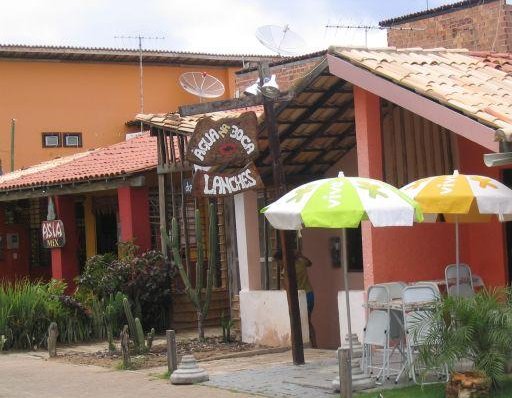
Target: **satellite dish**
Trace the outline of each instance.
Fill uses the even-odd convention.
[[[305,41],[299,35],[292,31],[290,29],[288,25],[283,26],[269,25],[265,25],[258,28],[255,34],[257,38],[264,46],[280,55],[286,55],[291,56],[301,54],[305,46]]]
[[[223,95],[225,91],[224,85],[220,80],[204,72],[186,72],[179,76],[179,83],[184,90],[194,95],[198,96],[201,100],[204,98],[215,98]]]

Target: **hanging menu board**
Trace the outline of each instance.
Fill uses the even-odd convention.
[[[188,148],[186,156],[187,160],[197,165],[206,166],[235,165],[246,164],[258,156],[257,125],[257,118],[255,112],[246,112],[235,118],[225,118],[215,121],[211,117],[206,117],[199,120],[196,126],[193,134],[188,144]]]
[[[200,170],[194,174],[193,191],[195,196],[212,196],[212,197],[232,195],[249,190],[259,188],[263,186],[261,179],[254,163],[251,163],[243,169],[234,173],[218,173]]]

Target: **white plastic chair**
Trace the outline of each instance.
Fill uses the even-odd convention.
[[[392,300],[401,298],[404,285],[404,283],[397,283],[393,282],[374,285],[368,289],[368,308],[369,308],[367,325],[364,330],[363,345],[363,368],[365,372],[372,374],[377,370],[376,378],[387,379],[392,371],[396,375],[400,370],[390,368],[390,359],[397,347],[401,344],[402,334],[402,322],[396,319],[396,314],[391,312],[390,304]],[[373,350],[376,348],[381,348],[383,352],[382,357],[382,366],[378,366],[373,363]],[[398,343],[391,346],[391,340],[398,340]]]
[[[387,376],[387,372],[389,351],[389,332],[390,316],[388,310],[374,310],[369,313],[367,323],[364,329],[363,340],[363,369],[365,373],[373,374],[377,370],[376,378],[378,379],[382,377],[383,379]],[[373,364],[373,348],[376,347],[381,348],[383,352],[382,357],[382,364]]]
[[[474,293],[473,279],[471,269],[469,265],[461,263],[458,268],[459,268],[459,288],[457,292],[457,264],[452,264],[448,265],[445,269],[445,279],[447,292],[449,296],[472,297]]]
[[[427,326],[423,325],[420,329],[418,324],[429,310],[429,306],[434,304],[441,296],[437,283],[421,282],[415,285],[406,287],[403,292],[403,311],[407,358],[407,363],[397,377],[396,382],[408,367],[413,380],[417,384],[431,384],[438,383],[440,380],[433,382],[418,382],[417,376],[421,370],[424,370],[416,359],[418,349],[423,343],[424,338],[429,331]],[[442,369],[438,369],[435,373],[447,381],[449,376],[446,365]]]

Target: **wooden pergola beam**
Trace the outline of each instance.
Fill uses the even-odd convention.
[[[311,106],[296,120],[288,125],[279,135],[280,142],[282,142],[293,134],[293,133],[302,122],[312,116],[321,106]],[[345,81],[340,80],[335,83],[318,98],[317,103],[322,103],[328,100],[339,89],[345,85]],[[262,159],[266,159],[270,152],[269,146],[266,149],[262,151],[259,158]]]

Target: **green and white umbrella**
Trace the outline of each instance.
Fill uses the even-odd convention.
[[[342,242],[346,245],[346,233],[345,228],[355,228],[359,226],[362,220],[369,220],[375,227],[398,226],[412,226],[414,222],[423,222],[423,215],[418,204],[396,188],[386,183],[377,180],[359,177],[345,177],[341,172],[337,178],[327,178],[304,184],[292,190],[273,203],[261,210],[272,226],[277,229],[290,230],[299,230],[305,227],[328,228],[337,228],[342,229]],[[346,298],[347,326],[349,337],[352,333],[351,324],[347,269],[347,251],[345,247],[343,254],[344,285]],[[352,340],[349,338],[350,352],[352,352]]]
[[[374,227],[397,226],[412,226],[414,222],[421,222],[423,218],[419,205],[395,187],[381,181],[359,177],[346,177],[342,173],[336,178],[327,178],[307,183],[296,188],[262,210],[270,224],[276,229],[291,230],[299,230],[305,227],[330,228],[357,228],[362,220],[369,220]]]

